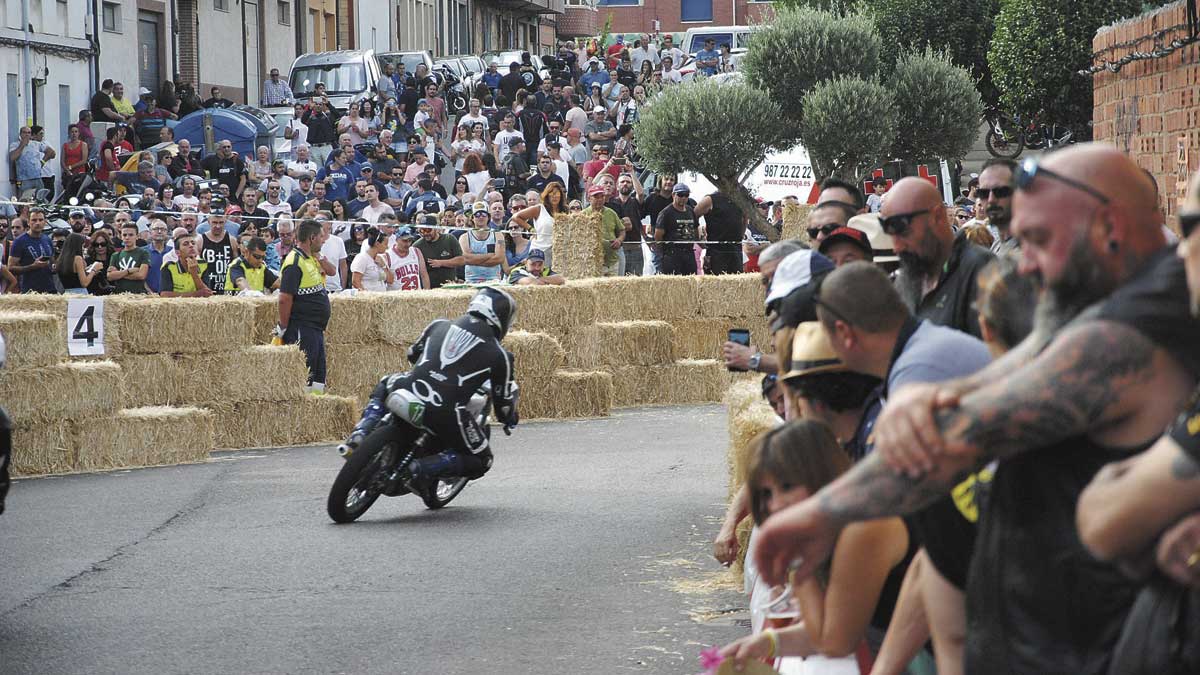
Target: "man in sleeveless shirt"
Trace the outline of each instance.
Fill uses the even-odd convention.
[[[1108,145],[1081,144],[1039,159],[1027,159],[1015,174],[1013,233],[1021,240],[1021,272],[1039,275],[1046,286],[1034,333],[1019,346],[971,377],[933,385],[914,385],[896,393],[875,426],[875,452],[816,495],[771,517],[761,530],[756,557],[768,583],[783,582],[790,566],[804,579],[827,557],[839,530],[849,522],[912,512],[940,498],[966,474],[991,461],[998,461],[986,508],[981,517],[967,585],[966,671],[970,673],[1104,673],[1138,587],[1113,565],[1094,560],[1081,544],[1075,525],[1075,505],[1080,493],[1104,463],[1129,456],[1152,443],[1184,404],[1200,373],[1200,324],[1190,317],[1182,264],[1165,245],[1150,181],[1130,159]]]
[[[224,209],[214,209],[208,216],[209,229],[201,237],[200,261],[206,264],[207,268],[204,274],[205,285],[216,293],[224,293],[226,278],[231,264],[239,255],[237,240],[230,236],[225,227],[226,215]]]
[[[1159,570],[1177,583],[1200,589],[1200,396],[1195,396],[1168,432],[1148,450],[1135,458],[1105,466],[1083,493],[1078,504],[1077,520],[1082,541],[1096,557],[1105,560],[1138,560],[1156,554]],[[1192,321],[1200,321],[1200,226],[1200,171],[1193,175],[1186,202],[1179,215],[1181,235],[1176,254],[1184,261],[1189,290]]]

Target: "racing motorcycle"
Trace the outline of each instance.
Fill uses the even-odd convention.
[[[327,511],[332,520],[338,523],[350,523],[362,516],[380,496],[401,496],[410,492],[421,498],[429,509],[439,509],[450,503],[465,487],[471,478],[465,476],[441,477],[414,482],[408,468],[410,461],[442,452],[437,437],[426,431],[417,429],[388,411],[379,421],[376,427],[347,458],[334,482],[327,501]],[[466,408],[478,421],[485,434],[490,438],[489,411],[491,407],[490,383],[485,383],[469,400]],[[503,432],[511,436],[511,428],[506,426]]]

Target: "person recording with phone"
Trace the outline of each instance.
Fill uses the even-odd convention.
[[[10,271],[19,278],[21,291],[25,292],[58,293],[53,277],[52,261],[54,256],[53,241],[44,231],[47,222],[46,213],[41,207],[34,207],[29,210],[28,223],[28,230],[14,240],[10,253]]]

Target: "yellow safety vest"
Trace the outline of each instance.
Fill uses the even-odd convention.
[[[265,276],[266,268],[264,264],[256,268],[248,265],[244,259],[239,257],[231,264],[227,273],[224,288],[227,294],[237,293],[238,289],[232,278],[232,272],[235,266],[241,268],[247,283],[247,287],[252,290],[263,292],[265,291]]]
[[[325,275],[318,261],[301,250],[297,247],[290,251],[280,269],[280,277],[289,266],[296,265],[300,268],[302,275],[297,295],[306,295],[325,292]]]
[[[172,266],[172,286],[171,290],[176,293],[185,293],[194,292],[198,290],[196,285],[190,274],[185,270],[180,262],[176,261],[174,262],[164,262],[161,269],[165,269]],[[198,261],[198,274],[202,278],[208,267],[207,263]]]

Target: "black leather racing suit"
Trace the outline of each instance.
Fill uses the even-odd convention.
[[[488,436],[466,408],[468,401],[485,382],[490,382],[496,419],[511,426],[518,422],[512,355],[503,348],[492,327],[469,313],[453,321],[439,319],[429,324],[417,342],[409,349],[408,357],[413,366],[412,370],[383,377],[373,392],[355,432],[369,433],[386,409],[415,427],[431,432],[445,450],[438,454],[415,461],[414,474],[427,477],[464,475],[473,478],[481,476],[490,468],[492,460]]]

